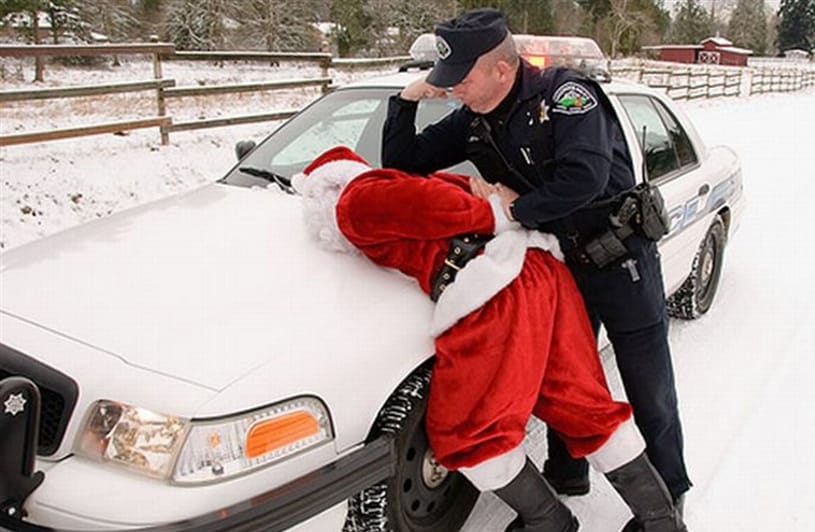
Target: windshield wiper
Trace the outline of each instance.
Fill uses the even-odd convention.
[[[292,186],[289,178],[268,170],[253,167],[243,166],[238,168],[241,172],[249,175],[260,178],[278,185],[280,189],[288,194],[295,194],[295,191]]]

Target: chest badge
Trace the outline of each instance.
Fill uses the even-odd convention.
[[[584,114],[594,109],[597,105],[597,99],[587,88],[573,81],[569,81],[560,86],[554,93],[552,113],[553,112],[569,115]]]
[[[549,114],[548,116],[549,107],[544,99],[542,100],[540,106],[538,118],[539,123],[543,123],[549,120]]]

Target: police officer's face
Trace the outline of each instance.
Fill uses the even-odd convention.
[[[481,56],[466,77],[458,84],[452,87],[453,96],[460,100],[474,112],[484,114],[494,110],[509,92],[514,82],[514,72],[507,62],[486,56]]]

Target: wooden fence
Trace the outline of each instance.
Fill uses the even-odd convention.
[[[152,56],[154,80],[90,86],[0,91],[0,103],[145,91],[156,91],[156,115],[146,118],[10,135],[0,135],[0,146],[11,145],[154,127],[159,129],[162,145],[169,144],[169,133],[188,130],[284,119],[296,114],[297,108],[264,113],[181,122],[174,122],[167,112],[167,99],[245,92],[271,91],[319,85],[324,93],[329,90],[332,80],[329,76],[329,68],[369,68],[408,61],[408,57],[368,59],[337,59],[326,53],[224,52],[176,52],[173,44],[163,43],[146,44],[70,45],[0,45],[0,57],[67,56],[83,56],[145,54]],[[731,97],[770,92],[787,92],[815,86],[815,70],[800,68],[756,68],[714,67],[707,65],[679,65],[673,66],[646,64],[610,63],[611,76],[629,78],[664,91],[674,99],[689,100],[700,98]],[[316,78],[198,87],[175,87],[175,80],[163,78],[162,61],[205,61],[262,61],[277,65],[281,62],[305,62],[318,64],[322,75]]]
[[[698,98],[733,97],[769,92],[789,92],[815,86],[815,69],[795,68],[765,68],[715,67],[707,65],[686,65],[678,64],[674,66],[640,64],[634,65],[611,63],[612,77],[622,77],[632,79],[664,91],[675,100],[690,100]]]
[[[138,91],[155,91],[156,115],[148,118],[9,135],[0,135],[0,146],[37,142],[145,128],[158,127],[163,145],[169,144],[169,134],[173,132],[284,119],[296,113],[299,109],[288,109],[271,112],[174,123],[167,110],[167,99],[246,92],[270,91],[319,86],[323,92],[329,91],[332,80],[328,75],[330,67],[347,68],[381,66],[406,61],[407,57],[347,60],[337,59],[326,53],[225,52],[176,52],[173,44],[158,43],[153,44],[85,45],[40,45],[34,46],[0,45],[0,57],[125,55],[146,54],[152,55],[154,80],[89,86],[81,86],[52,89],[35,89],[0,91],[0,103],[86,96],[95,96]],[[316,78],[197,87],[176,87],[175,80],[163,78],[162,60],[209,61],[262,61],[277,64],[284,62],[304,62],[317,64],[321,70],[321,76]]]

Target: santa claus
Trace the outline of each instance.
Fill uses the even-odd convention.
[[[611,481],[646,532],[682,531],[684,526],[663,483],[643,452],[645,446],[627,403],[613,400],[607,387],[594,336],[580,294],[562,259],[555,237],[521,228],[506,217],[496,194],[487,200],[472,195],[468,177],[447,173],[418,176],[391,169],[372,169],[362,157],[345,147],[335,147],[319,156],[292,180],[293,187],[303,196],[305,219],[310,232],[321,245],[336,252],[360,252],[380,266],[394,268],[416,279],[421,289],[438,301],[430,327],[436,352],[427,410],[426,433],[437,460],[448,469],[458,470],[480,490],[492,490],[519,514],[507,530],[564,532],[578,530],[578,522],[526,456],[521,445],[529,416],[534,414],[562,437],[571,455],[585,458]]]

